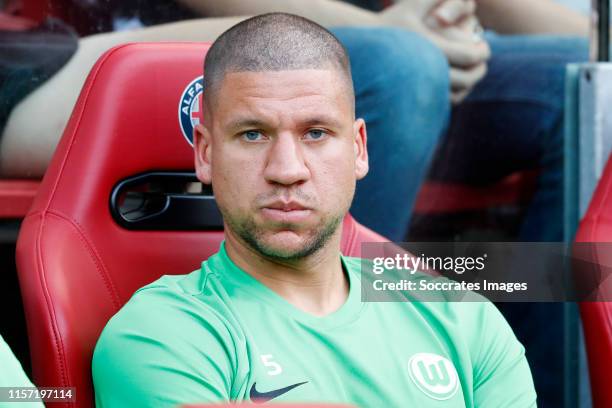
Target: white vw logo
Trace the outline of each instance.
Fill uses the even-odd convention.
[[[456,392],[458,388],[458,375],[454,366],[448,359],[439,355],[430,353],[417,353],[411,357],[408,363],[410,377],[420,390],[430,397],[437,400],[446,400],[451,398]]]

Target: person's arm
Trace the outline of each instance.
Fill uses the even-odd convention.
[[[466,329],[473,334],[469,346],[472,353],[474,406],[479,407],[514,408],[536,408],[536,396],[534,384],[523,346],[517,339],[512,330],[502,315],[492,303],[486,302],[477,305],[478,313],[474,309],[475,303],[470,304],[466,303],[460,304],[469,315]]]
[[[436,0],[406,0],[400,1],[380,13],[368,11],[341,1],[329,0],[254,0],[246,2],[242,0],[177,0],[182,4],[205,16],[223,16],[253,14],[278,11],[301,15],[327,27],[334,26],[396,26],[422,35],[441,48],[447,57],[451,66],[452,101],[457,102],[463,99],[472,88],[486,73],[486,62],[490,54],[488,46],[485,42],[475,43],[470,36],[466,41],[463,30],[452,27],[445,27],[437,33],[424,22],[432,8],[440,6],[441,2]],[[472,3],[454,0],[445,0],[441,3],[450,3],[450,9],[458,10],[452,4],[459,5],[459,14],[464,13],[464,2],[473,13]]]
[[[587,17],[563,5],[551,0],[477,0],[477,16],[485,27],[503,34],[554,34],[587,36],[589,29],[589,22]]]
[[[61,70],[22,100],[12,111],[4,129],[0,129],[0,177],[42,177],[52,156],[58,141],[68,120],[87,75],[98,58],[111,47],[129,42],[182,41],[214,41],[221,33],[246,17],[228,17],[224,18],[194,19],[129,31],[120,31],[93,35],[79,39],[79,48],[70,60]],[[32,116],[44,117],[45,120],[31,120]]]
[[[22,387],[34,387],[25,373],[20,363],[2,337],[0,335],[0,387],[9,387],[13,388]],[[21,408],[44,408],[44,404],[39,401],[25,402],[17,401],[14,403],[10,402],[6,402],[6,405],[11,406],[17,406]],[[3,402],[0,402],[0,407],[5,406]]]
[[[213,17],[237,15],[253,15],[271,12],[283,12],[295,14],[308,18],[324,26],[367,26],[384,25],[378,14],[342,1],[328,0],[251,0],[247,1],[241,0],[177,0],[178,2],[207,17]]]

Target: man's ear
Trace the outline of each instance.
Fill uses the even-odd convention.
[[[196,176],[204,184],[212,184],[211,163],[212,136],[207,128],[203,124],[199,124],[194,127],[193,136],[194,143],[195,163]]]
[[[353,126],[354,142],[355,166],[355,171],[356,179],[359,180],[367,175],[369,168],[367,145],[367,134],[365,121],[360,118],[355,121]]]

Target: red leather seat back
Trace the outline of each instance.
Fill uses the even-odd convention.
[[[593,407],[612,407],[612,387],[610,387],[610,368],[612,364],[612,302],[587,302],[580,304],[580,310],[584,331],[589,368],[593,402]],[[587,212],[579,227],[576,238],[576,242],[594,243],[601,242],[612,243],[612,160],[608,160],[603,176],[599,182]],[[609,273],[609,269],[612,265],[612,254],[609,250],[611,245],[593,245],[589,257],[594,265],[605,265],[608,269],[600,272]],[[599,288],[601,299],[609,299],[612,292],[612,282],[607,278]],[[605,290],[605,294],[600,293]]]
[[[204,55],[210,45],[199,43],[163,43],[159,44],[133,44],[116,47],[102,56],[89,75],[30,211],[23,222],[17,246],[17,263],[27,321],[35,384],[42,386],[71,386],[77,388],[77,403],[56,406],[93,407],[93,394],[90,371],[91,356],[99,334],[108,320],[130,297],[135,290],[165,274],[186,273],[198,268],[201,262],[217,250],[224,235],[219,231],[135,231],[122,228],[113,220],[108,206],[112,187],[122,179],[148,171],[191,171],[193,167],[193,149],[182,134],[178,119],[181,97],[187,85],[201,74]],[[348,255],[359,255],[361,241],[385,241],[382,237],[366,229],[347,216],[344,221],[343,252]]]

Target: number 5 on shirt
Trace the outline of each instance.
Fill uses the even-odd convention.
[[[273,376],[278,375],[282,373],[282,367],[277,362],[273,361],[273,355],[269,354],[265,354],[267,355],[261,355],[260,357],[263,364],[270,369],[267,373],[268,375]]]

